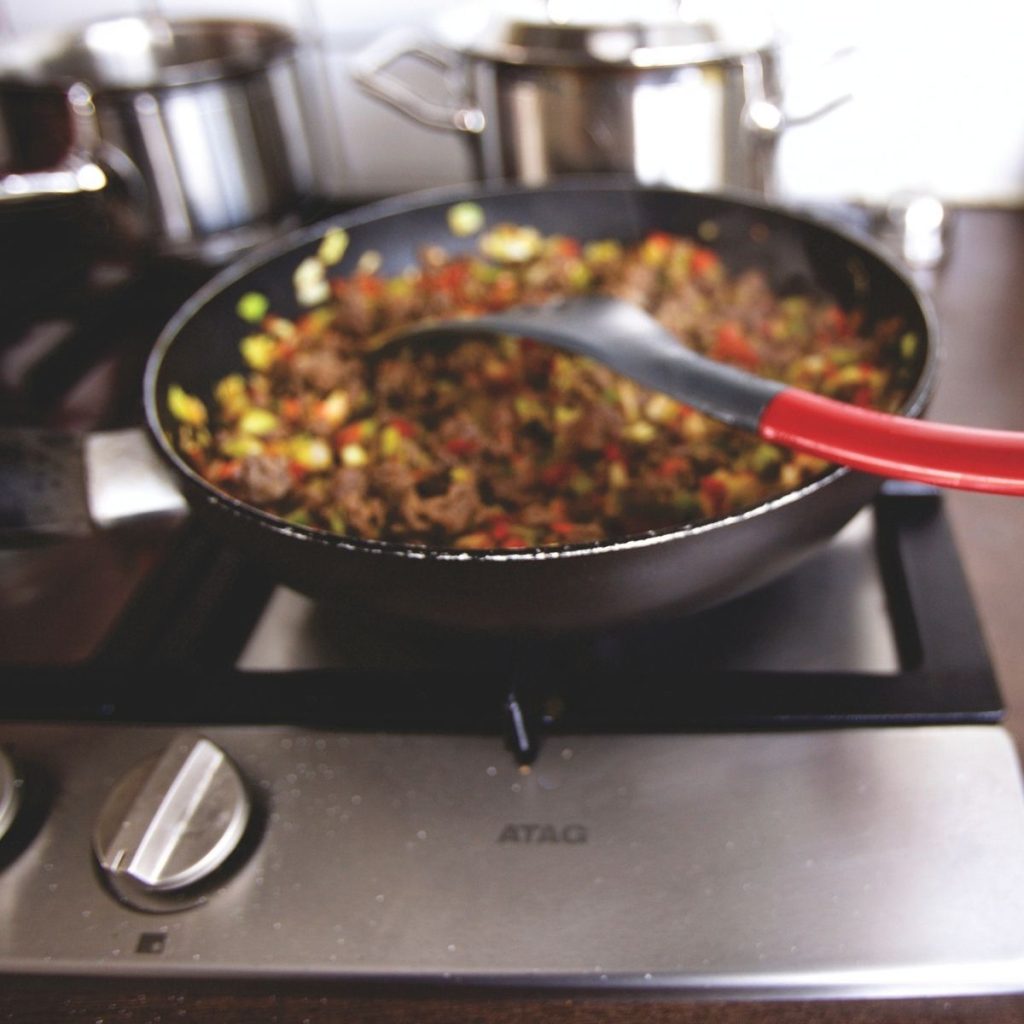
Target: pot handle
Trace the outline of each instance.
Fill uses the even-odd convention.
[[[827,97],[804,109],[796,108],[789,104],[783,104],[783,124],[785,128],[798,127],[812,123],[854,99],[854,93],[845,82],[827,91]],[[823,60],[811,74],[813,76],[827,75],[842,67],[845,63],[856,56],[857,49],[851,46],[836,50]]]
[[[759,55],[745,61],[743,65],[747,91],[751,98],[743,112],[745,126],[756,135],[773,139],[788,129],[810,124],[854,99],[852,91],[844,85],[831,91],[826,99],[816,101],[812,106],[805,108],[794,107],[791,102],[776,97],[766,83],[764,69],[761,59]],[[818,66],[817,73],[824,73],[840,65],[857,51],[852,48],[845,48],[834,52]]]
[[[24,173],[13,173],[0,177],[0,203],[28,201],[40,198],[102,191],[108,185],[107,171],[94,160],[92,154],[99,149],[99,138],[95,117],[95,108],[90,90],[83,84],[77,83],[68,89],[67,97],[71,126],[71,140],[67,155],[59,166],[46,170]]]
[[[479,134],[485,128],[485,117],[482,110],[475,106],[449,106],[428,101],[417,94],[407,83],[387,70],[401,58],[417,59],[443,72],[456,71],[450,51],[431,42],[417,32],[403,30],[387,34],[365,48],[353,58],[352,77],[363,90],[421,124],[440,130]]]
[[[83,536],[98,528],[107,528],[159,517],[180,517],[188,507],[174,480],[140,428],[82,434],[68,431],[25,428],[0,429],[0,541],[9,547],[48,538]]]

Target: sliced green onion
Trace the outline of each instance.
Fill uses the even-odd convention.
[[[330,393],[314,407],[314,414],[316,419],[331,426],[336,426],[342,423],[349,413],[351,404],[350,398],[347,392],[341,389],[336,389]]]
[[[613,489],[622,489],[628,486],[629,482],[629,475],[625,464],[620,461],[615,461],[610,463],[608,470],[608,485]]]
[[[341,534],[346,533],[346,522],[342,514],[335,509],[331,509],[326,512],[325,516],[329,527],[333,532]]]
[[[367,250],[360,255],[357,263],[356,270],[357,274],[374,275],[381,269],[383,261],[381,253],[376,250]]]
[[[608,263],[618,260],[623,254],[623,246],[615,240],[600,240],[587,243],[583,249],[584,257],[587,262],[594,264]]]
[[[330,287],[326,277],[326,270],[324,265],[317,257],[308,257],[301,262],[293,273],[293,285],[295,289],[296,298],[300,305],[311,306],[326,302],[330,297]]]
[[[326,266],[331,266],[341,261],[349,245],[349,235],[343,228],[331,228],[326,233],[317,251],[318,258]]]
[[[622,426],[621,433],[624,438],[637,443],[645,444],[654,440],[657,435],[657,430],[655,426],[645,420],[639,420]]]
[[[582,496],[592,493],[596,486],[594,480],[588,475],[582,472],[576,472],[569,479],[568,484],[571,490],[577,495]]]
[[[590,286],[592,282],[592,271],[581,261],[575,260],[567,266],[566,280],[569,286],[576,289],[582,290]]]
[[[381,455],[387,457],[395,455],[400,451],[402,442],[402,435],[398,428],[389,424],[380,433],[379,447]]]
[[[750,459],[750,465],[755,472],[761,475],[769,472],[775,467],[780,466],[784,458],[783,453],[778,447],[765,443],[759,445],[753,452]]]
[[[239,419],[239,429],[242,433],[262,437],[274,431],[278,426],[280,421],[277,416],[268,410],[260,408],[250,408]]]
[[[521,420],[526,421],[537,420],[543,422],[545,418],[545,407],[539,400],[528,395],[516,395],[513,400],[514,409]]]
[[[228,456],[239,459],[260,454],[264,451],[264,445],[258,438],[246,434],[235,436],[229,436],[220,441],[220,448]]]
[[[314,472],[329,469],[333,464],[333,455],[330,445],[322,438],[306,435],[301,435],[292,439],[289,448],[289,453],[294,461],[303,468]]]
[[[543,238],[535,227],[504,224],[496,227],[481,237],[480,248],[484,255],[498,262],[505,263],[519,263],[528,261],[539,255],[543,246]]]
[[[462,202],[451,207],[448,211],[447,218],[450,231],[457,237],[465,237],[479,232],[485,224],[485,214],[483,209],[479,204],[472,202]]]
[[[236,306],[236,312],[241,319],[251,323],[259,323],[269,310],[270,304],[266,296],[257,292],[248,292],[241,297]]]
[[[208,417],[205,405],[199,398],[188,393],[178,385],[171,385],[168,390],[168,407],[173,416],[181,422],[194,426],[201,426],[206,424]]]
[[[351,468],[357,468],[365,466],[369,463],[369,456],[366,450],[362,445],[355,443],[344,444],[341,450],[341,460],[344,466]]]
[[[272,365],[277,351],[278,341],[266,335],[260,334],[245,337],[240,344],[240,351],[245,362],[253,369],[259,371],[265,371]]]

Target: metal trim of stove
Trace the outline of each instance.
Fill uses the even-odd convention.
[[[89,852],[89,834],[110,789],[122,775],[180,735],[167,727],[14,723],[0,727],[0,739],[27,773],[50,778],[52,799],[44,822],[23,852],[0,873],[0,972],[114,976],[309,978],[560,989],[669,991],[700,996],[784,998],[1001,992],[1024,989],[1024,811],[1016,757],[1005,730],[988,725],[671,736],[571,736],[547,746],[525,774],[486,737],[341,733],[284,727],[217,727],[199,730],[228,754],[251,785],[258,834],[190,909],[153,913],[131,909],[104,888]]]

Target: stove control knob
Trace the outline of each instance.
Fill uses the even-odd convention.
[[[8,833],[18,811],[20,784],[13,765],[0,748],[0,841]]]
[[[178,735],[163,753],[136,766],[113,789],[103,807],[93,833],[94,854],[112,889],[123,901],[138,909],[163,912],[205,902],[204,886],[239,846],[250,817],[250,801],[238,770],[223,751],[210,740],[193,734]]]

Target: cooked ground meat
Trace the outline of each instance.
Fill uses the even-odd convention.
[[[828,468],[819,460],[792,453],[713,421],[699,412],[620,377],[602,365],[523,339],[469,340],[444,348],[389,349],[370,355],[373,334],[429,315],[498,308],[573,292],[603,291],[643,305],[690,347],[721,361],[847,401],[891,410],[899,407],[911,379],[916,340],[893,321],[864,328],[857,314],[810,296],[777,296],[756,269],[732,277],[712,250],[689,239],[657,233],[630,247],[611,240],[586,243],[503,224],[481,238],[480,254],[451,256],[436,247],[424,252],[417,267],[389,280],[368,267],[330,282],[331,298],[292,324],[272,314],[240,345],[248,369],[219,383],[212,415],[198,399],[172,387],[171,407],[180,421],[179,445],[200,472],[223,490],[294,522],[358,536],[457,548],[515,548],[601,540],[730,514],[800,485]]]
[[[291,489],[293,482],[289,467],[289,461],[286,456],[279,454],[260,453],[246,457],[241,461],[238,480],[240,492],[245,494],[248,501],[257,505],[270,505],[284,498]]]

